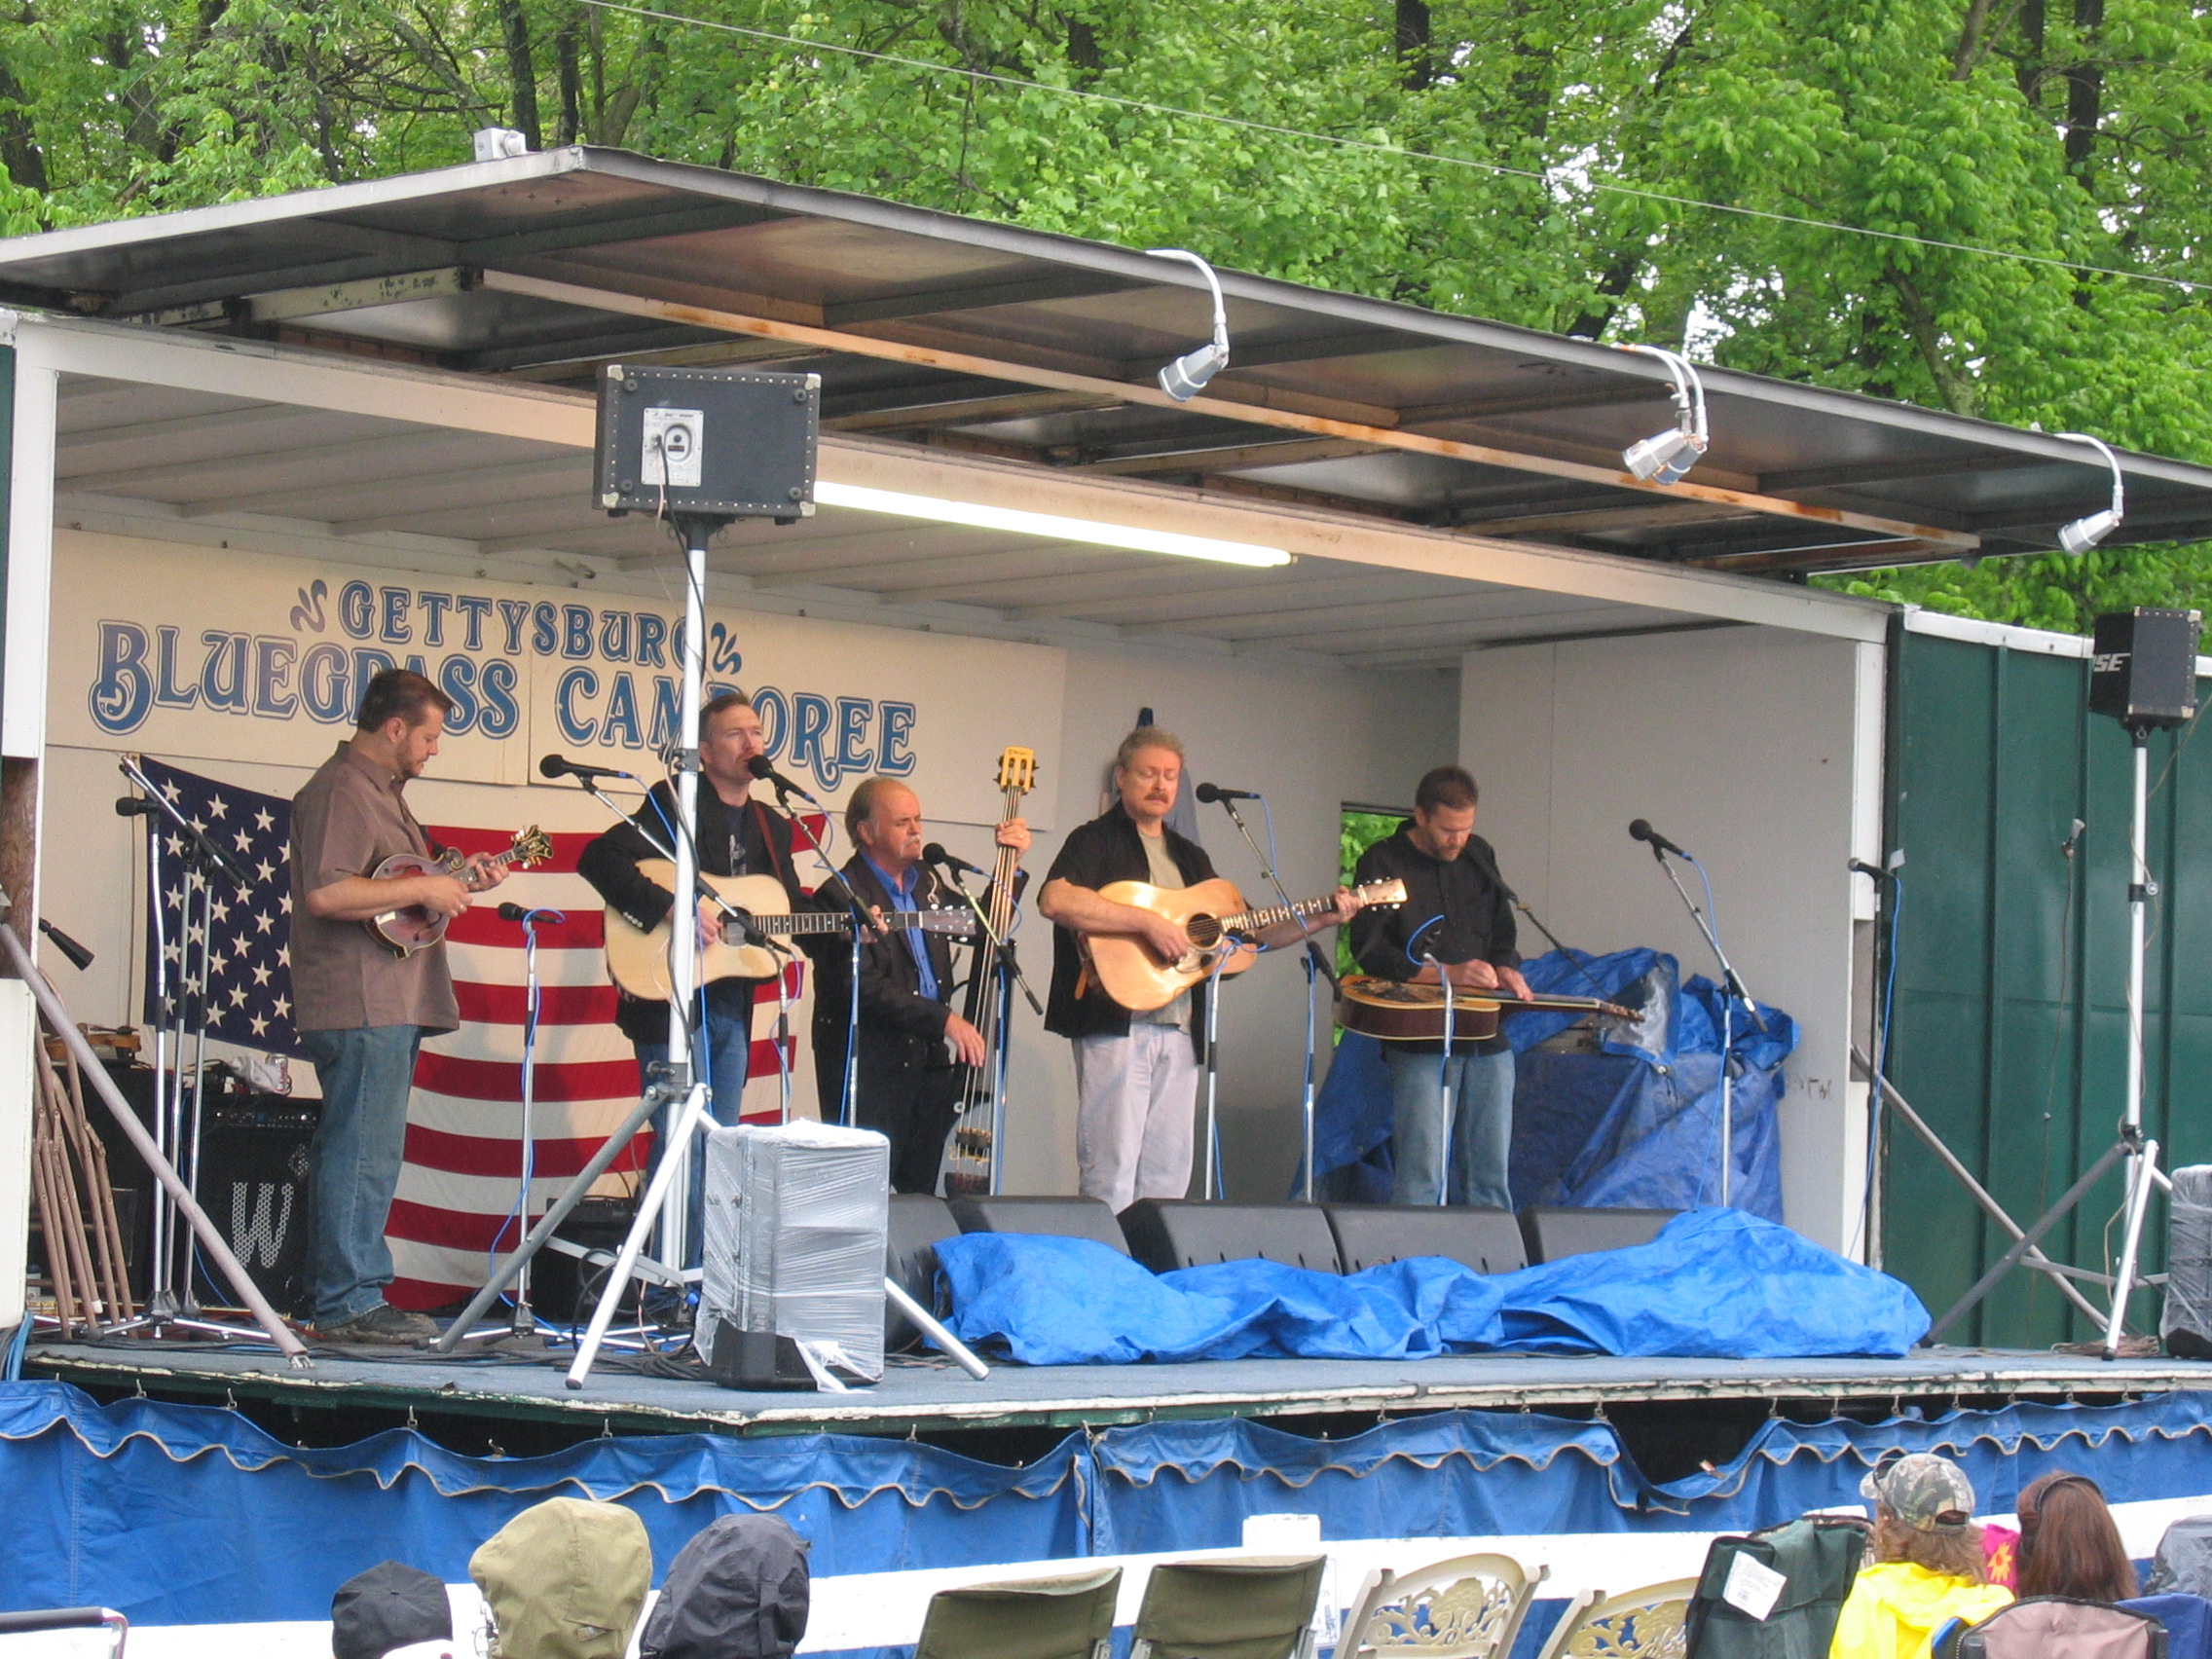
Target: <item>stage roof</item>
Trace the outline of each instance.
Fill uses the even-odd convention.
[[[1225,272],[1232,365],[1193,403],[1176,405],[1153,384],[1158,367],[1208,334],[1210,306],[1198,272],[1125,248],[613,151],[573,147],[491,163],[0,241],[0,298],[170,331],[288,343],[512,381],[582,387],[604,361],[770,364],[823,375],[826,431],[923,451],[983,457],[1059,478],[1140,480],[1192,499],[1268,501],[1443,533],[1745,573],[1791,573],[2049,549],[2059,524],[2107,505],[2110,476],[2093,451],[2060,437],[1761,377],[1707,370],[1713,449],[1680,486],[1641,486],[1621,469],[1619,450],[1671,424],[1664,367],[1598,344]],[[2212,467],[2127,455],[2128,517],[2111,544],[2212,536]]]

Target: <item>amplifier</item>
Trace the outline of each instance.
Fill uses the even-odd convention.
[[[311,1228],[308,1151],[321,1113],[319,1099],[263,1093],[211,1092],[201,1132],[200,1202],[259,1289],[279,1309],[304,1309],[307,1243]],[[234,1300],[229,1288],[210,1275],[195,1251],[197,1292],[203,1304],[226,1306]]]

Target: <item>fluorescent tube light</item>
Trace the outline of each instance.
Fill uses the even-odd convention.
[[[814,493],[818,504],[1144,552],[1150,552],[1259,568],[1278,567],[1291,563],[1291,553],[1282,549],[1162,531],[905,494],[819,480]]]

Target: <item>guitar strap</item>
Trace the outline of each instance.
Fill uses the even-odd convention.
[[[758,829],[771,867],[771,872],[789,889],[794,885],[790,872],[779,858],[769,817],[763,805],[756,799],[749,798],[748,803]]]

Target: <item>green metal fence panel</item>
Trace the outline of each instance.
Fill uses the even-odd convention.
[[[2041,1214],[2114,1142],[2124,1105],[2131,758],[2125,731],[2086,712],[2087,661],[1916,634],[1899,628],[1891,638],[1887,846],[1904,850],[1889,1072],[1898,1088],[2022,1226]],[[2150,914],[2146,980],[2144,1132],[2162,1141],[2165,1166],[2212,1160],[2212,744],[2195,747],[2194,726],[2151,736],[2150,866],[2160,891]],[[1912,1135],[1893,1127],[1883,1169],[1884,1267],[1909,1281],[1938,1317],[2011,1242]],[[2038,1347],[2093,1334],[2042,1275],[2017,1272],[1945,1340]],[[2058,1261],[2101,1272],[2120,1248],[2120,1176],[2114,1171],[2044,1241]],[[2163,1267],[2162,1203],[2145,1233],[2149,1269]],[[2138,1326],[2155,1326],[2156,1298],[2145,1293],[2132,1305]],[[2084,827],[2068,854],[2075,820]]]

